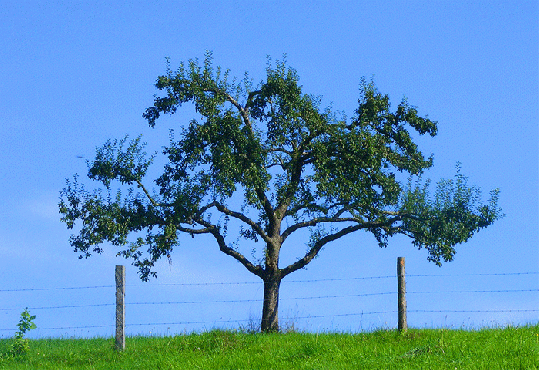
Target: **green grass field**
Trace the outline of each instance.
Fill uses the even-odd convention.
[[[113,350],[114,339],[43,339],[30,341],[30,349],[25,355],[13,356],[9,354],[12,341],[8,339],[0,340],[0,369],[7,369],[327,369],[539,369],[539,325],[513,328],[485,329],[476,331],[437,329],[413,329],[404,334],[391,330],[382,330],[370,333],[350,334],[312,333],[254,334],[216,330],[205,333],[182,335],[170,337],[129,337],[126,341],[126,351],[119,353]]]

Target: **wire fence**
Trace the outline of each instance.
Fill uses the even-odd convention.
[[[355,281],[388,281],[381,285],[385,290],[353,294],[349,293],[333,294],[315,294],[300,296],[281,295],[281,302],[294,302],[301,308],[305,302],[316,302],[314,308],[324,306],[320,301],[341,299],[345,302],[355,302],[359,299],[378,297],[385,299],[377,303],[377,307],[382,309],[363,310],[359,309],[353,310],[350,304],[345,305],[349,311],[320,313],[320,309],[306,314],[297,314],[286,317],[281,317],[281,321],[294,320],[307,320],[367,317],[371,315],[392,315],[396,318],[397,311],[396,300],[397,292],[395,275],[361,277],[315,279],[309,280],[287,280],[285,284],[303,286],[324,284],[347,285]],[[458,314],[508,314],[523,313],[535,315],[539,310],[535,308],[500,308],[468,307],[464,308],[451,306],[451,302],[457,301],[454,297],[460,295],[497,295],[518,294],[530,303],[532,307],[537,307],[539,289],[536,279],[535,287],[508,289],[444,289],[414,290],[415,284],[408,283],[407,295],[409,302],[407,312],[413,314],[443,314],[447,315]],[[21,307],[9,306],[9,300],[2,299],[2,295],[44,292],[48,294],[52,292],[81,292],[84,298],[95,300],[87,303],[48,305],[29,305],[29,311],[53,311],[57,319],[62,316],[66,317],[63,310],[76,310],[87,314],[91,309],[115,307],[114,298],[115,285],[94,285],[74,287],[36,287],[5,289],[0,289],[0,313],[21,313]],[[132,301],[126,300],[127,312],[135,308],[144,309],[151,307],[184,307],[188,306],[207,307],[217,305],[249,305],[258,304],[261,309],[262,299],[249,298],[241,299],[219,299],[211,296],[207,298],[168,300],[144,300],[137,297]],[[167,320],[165,314],[159,316],[163,321],[155,320],[126,323],[126,328],[185,326],[191,325],[216,326],[238,325],[242,327],[253,325],[254,318],[221,318],[205,319],[193,314],[191,319],[185,312],[195,313],[201,309],[181,311],[183,320]],[[152,289],[162,289],[170,287],[194,288],[198,291],[208,288],[233,288],[236,292],[238,287],[245,286],[261,287],[261,282],[245,281],[232,282],[158,283],[152,285]],[[409,274],[405,276],[410,281],[425,279],[430,280],[447,277],[453,279],[457,277],[469,279],[473,277],[510,277],[517,278],[538,276],[539,272],[524,272],[494,273],[487,274],[437,275]],[[39,326],[43,330],[72,330],[107,329],[110,333],[115,325],[111,310],[105,316],[108,323],[94,324]],[[413,297],[429,295],[430,308],[426,304],[423,300],[420,307],[414,306]],[[4,321],[0,328],[0,332],[14,332],[14,323],[9,329]],[[234,315],[241,311],[233,308],[227,308]],[[94,303],[97,297],[101,297],[104,303]],[[441,295],[452,297],[444,299],[433,298]],[[445,306],[441,309],[432,303],[440,303]],[[126,284],[126,288],[141,286],[133,284]],[[261,291],[255,291],[256,295],[262,297]],[[480,298],[468,301],[482,302]],[[104,316],[97,312],[94,316]]]

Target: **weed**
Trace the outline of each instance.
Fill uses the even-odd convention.
[[[24,338],[26,332],[37,327],[33,321],[37,317],[34,315],[33,317],[28,311],[27,307],[21,314],[20,320],[17,325],[20,330],[15,333],[14,342],[12,345],[11,350],[12,355],[17,356],[25,355],[29,349],[29,343],[28,339]]]

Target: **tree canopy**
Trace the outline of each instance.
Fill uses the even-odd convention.
[[[220,250],[240,262],[247,270],[261,278],[265,285],[262,331],[278,330],[277,311],[279,285],[283,277],[309,264],[327,243],[362,229],[373,234],[381,248],[387,246],[390,237],[399,234],[410,237],[414,246],[428,251],[428,259],[437,264],[454,259],[456,245],[465,242],[477,231],[490,225],[501,216],[497,190],[492,191],[487,202],[482,204],[480,188],[468,185],[467,178],[458,171],[454,178],[438,182],[433,193],[428,181],[422,181],[422,173],[433,165],[433,158],[424,156],[414,141],[414,135],[436,135],[438,123],[420,115],[405,99],[392,111],[389,97],[379,92],[373,82],[361,81],[358,108],[351,118],[320,106],[320,99],[303,92],[297,72],[284,62],[268,63],[265,79],[255,86],[247,74],[243,80],[231,79],[229,71],[214,67],[211,54],[207,54],[202,65],[195,58],[157,78],[156,88],[164,93],[142,114],[152,128],[163,114],[173,115],[183,104],[192,103],[200,120],[194,119],[171,130],[170,143],[162,150],[168,161],[151,189],[145,175],[154,158],[146,154],[141,138],[109,141],[97,151],[95,160],[89,162],[88,178],[102,183],[102,187],[88,192],[77,178],[67,181],[59,205],[63,220],[71,230],[80,221],[81,225],[69,241],[81,258],[102,252],[102,244],[107,242],[120,248],[118,254],[133,260],[143,280],[154,274],[154,263],[163,257],[170,257],[182,233],[191,235],[208,234],[214,237]],[[288,266],[279,266],[279,254],[289,235],[304,230],[310,230],[307,251]],[[258,243],[263,250],[263,259],[250,258],[236,245],[237,238]],[[234,220],[240,225],[235,239],[228,234],[228,224]]]

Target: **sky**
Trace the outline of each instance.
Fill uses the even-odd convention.
[[[308,267],[289,276],[281,284],[280,325],[310,332],[333,331],[355,332],[397,327],[396,262],[398,256],[406,257],[408,326],[422,328],[468,328],[536,324],[539,316],[539,175],[539,29],[539,8],[536,1],[260,1],[45,1],[5,0],[0,10],[0,232],[0,337],[13,337],[21,311],[28,307],[38,327],[28,337],[85,337],[114,335],[114,267],[126,264],[126,322],[128,335],[163,335],[223,328],[255,328],[261,316],[263,283],[231,258],[221,253],[212,238],[183,238],[169,260],[157,264],[158,279],[145,283],[139,280],[135,266],[115,255],[118,250],[106,245],[104,254],[80,260],[69,244],[70,231],[60,220],[58,209],[59,195],[67,179],[77,173],[89,188],[94,185],[86,178],[86,162],[106,140],[142,134],[150,149],[168,145],[168,129],[185,125],[193,116],[190,107],[150,129],[141,114],[153,103],[156,77],[166,72],[166,57],[173,69],[191,58],[203,59],[206,50],[213,51],[214,63],[230,70],[241,79],[247,70],[257,83],[264,77],[268,54],[273,60],[285,58],[297,71],[305,93],[323,97],[322,104],[351,115],[357,107],[361,77],[372,78],[380,91],[389,95],[394,108],[405,96],[419,113],[439,122],[437,137],[418,140],[423,153],[434,153],[434,167],[425,174],[434,181],[454,175],[457,161],[471,183],[483,189],[485,199],[491,189],[500,188],[500,206],[506,216],[458,247],[455,259],[440,268],[427,261],[427,252],[415,249],[408,238],[395,238],[382,250],[370,234],[356,233],[329,244]],[[283,251],[283,260],[295,258],[294,252],[304,251],[305,240],[297,240],[296,247]]]

